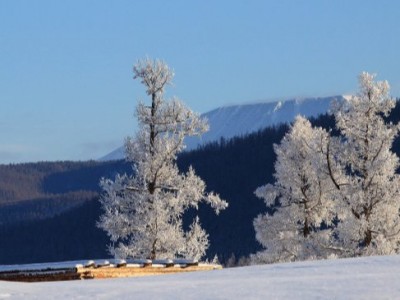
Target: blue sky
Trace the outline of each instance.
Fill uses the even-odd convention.
[[[0,0],[0,163],[52,160],[83,160],[101,157],[122,144],[125,136],[134,134],[137,125],[133,116],[136,100],[146,100],[144,89],[132,79],[132,66],[137,60],[146,56],[164,59],[175,71],[174,85],[168,93],[179,97],[194,110],[202,113],[222,105],[304,96],[324,96],[354,92],[357,88],[357,75],[362,71],[377,73],[379,78],[390,81],[393,96],[400,96],[399,47],[400,49],[400,1],[364,1],[284,0],[171,1],[35,0]]]

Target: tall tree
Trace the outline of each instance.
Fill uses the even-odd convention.
[[[134,67],[134,78],[140,79],[152,101],[149,106],[140,102],[137,107],[136,113],[139,124],[139,131],[134,138],[127,138],[125,143],[126,151],[126,159],[132,163],[134,168],[134,176],[117,175],[114,181],[102,178],[101,185],[104,191],[101,201],[104,213],[101,217],[98,225],[106,231],[110,237],[113,244],[110,248],[111,253],[118,257],[160,258],[187,257],[198,259],[204,255],[209,243],[207,234],[201,227],[197,216],[188,230],[183,229],[182,216],[189,207],[197,208],[200,202],[205,202],[211,205],[217,213],[227,207],[227,202],[221,200],[217,194],[205,192],[205,184],[196,174],[191,167],[186,174],[180,174],[176,164],[176,155],[184,149],[184,137],[189,136],[199,135],[208,130],[207,122],[192,111],[175,98],[169,101],[164,98],[165,87],[171,83],[173,76],[172,70],[162,61],[146,59],[138,62]]]
[[[331,196],[333,187],[326,169],[326,156],[329,134],[323,128],[312,128],[310,122],[302,117],[297,117],[295,123],[284,137],[279,145],[273,145],[278,159],[275,164],[275,184],[268,184],[257,189],[255,194],[265,200],[267,206],[276,210],[273,214],[259,215],[254,221],[257,240],[266,248],[252,257],[256,261],[270,262],[300,260],[318,257],[323,257],[327,255],[326,245],[329,245],[330,229],[321,230],[322,225],[330,225],[334,217],[334,202]]]
[[[341,187],[337,185],[342,194],[344,207],[337,230],[341,244],[356,254],[389,254],[398,252],[400,239],[400,178],[396,171],[399,166],[399,159],[396,154],[391,151],[392,144],[399,132],[400,126],[385,122],[384,117],[387,117],[395,105],[395,100],[389,96],[389,85],[387,81],[375,82],[375,76],[365,72],[360,75],[359,80],[360,89],[357,95],[346,100],[336,107],[335,114],[336,124],[342,135],[341,150],[337,155],[343,168],[348,171],[346,184]]]
[[[396,172],[399,166],[399,159],[391,150],[392,144],[400,129],[399,124],[385,123],[385,119],[395,106],[395,100],[389,97],[389,86],[387,82],[374,82],[375,76],[364,72],[359,76],[360,90],[358,94],[339,103],[334,108],[335,119],[339,132],[339,137],[333,137],[321,128],[312,128],[309,122],[299,116],[279,146],[275,146],[277,161],[275,165],[275,184],[257,188],[256,194],[266,200],[267,207],[275,205],[276,212],[272,215],[259,216],[254,222],[257,238],[266,250],[257,254],[253,258],[270,262],[321,257],[334,253],[344,256],[399,253],[400,249],[400,177]]]

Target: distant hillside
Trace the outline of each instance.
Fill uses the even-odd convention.
[[[202,114],[202,117],[207,118],[211,129],[200,137],[192,137],[185,140],[187,146],[187,150],[193,150],[202,145],[212,142],[217,141],[221,138],[228,139],[237,136],[242,136],[259,130],[264,128],[292,122],[298,114],[308,117],[317,117],[318,115],[327,113],[333,100],[342,101],[344,96],[338,95],[337,96],[314,98],[300,98],[281,101],[260,103],[236,105],[221,107],[206,113]],[[124,148],[120,147],[99,160],[105,161],[110,160],[124,159]]]
[[[0,165],[0,224],[31,220],[48,218],[79,205],[98,196],[100,190],[99,185],[99,181],[101,177],[111,177],[118,172],[126,172],[130,168],[126,165],[117,164],[114,162],[108,162],[100,163],[95,161],[81,162],[65,162],[45,162],[10,165]]]
[[[106,250],[109,240],[104,232],[98,229],[95,225],[100,213],[100,202],[95,198],[60,214],[50,218],[13,224],[8,224],[0,226],[0,264],[17,264],[37,262],[47,262],[65,260],[72,260],[79,257],[85,259],[104,258],[109,256]]]

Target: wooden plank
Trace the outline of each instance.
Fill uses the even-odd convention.
[[[135,277],[159,275],[171,274],[187,272],[206,271],[222,269],[222,265],[208,264],[200,264],[194,265],[176,264],[170,265],[170,261],[166,265],[158,264],[145,266],[141,265],[134,265],[134,267],[129,267],[129,264],[125,265],[120,264],[119,267],[111,266],[96,267],[91,264],[85,264],[89,267],[79,266],[75,268],[63,269],[58,269],[26,270],[6,271],[0,273],[0,280],[32,282],[43,281],[59,281],[66,280],[89,279],[115,278],[128,277]]]

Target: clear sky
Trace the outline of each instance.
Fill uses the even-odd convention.
[[[357,89],[357,75],[362,71],[377,73],[379,79],[386,79],[391,83],[393,96],[400,96],[399,50],[400,46],[400,1],[303,0],[242,0],[200,0],[117,1],[94,0],[0,0],[0,163],[52,160],[82,160],[99,158],[121,145],[125,136],[135,134],[136,122],[133,117],[135,104],[138,99],[146,100],[144,89],[132,79],[132,66],[137,60],[146,56],[163,59],[175,70],[174,86],[170,88],[169,94],[178,96],[194,110],[202,113],[223,105],[273,99],[283,99],[295,96],[326,96],[352,92]]]

